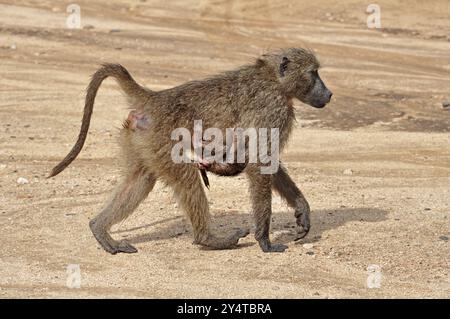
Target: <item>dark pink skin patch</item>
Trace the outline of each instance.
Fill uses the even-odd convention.
[[[148,117],[144,112],[140,111],[133,110],[128,114],[129,128],[133,131],[137,129],[142,130],[148,130],[150,127],[150,122]]]

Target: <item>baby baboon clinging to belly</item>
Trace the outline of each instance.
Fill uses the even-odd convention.
[[[121,134],[121,140],[124,174],[122,180],[99,215],[89,223],[95,237],[104,249],[113,254],[120,252],[130,253],[138,251],[127,242],[114,240],[109,233],[111,227],[131,214],[152,189],[156,181],[160,180],[172,188],[179,203],[189,217],[193,227],[194,243],[214,249],[234,248],[240,238],[248,234],[249,230],[239,230],[226,237],[219,237],[211,234],[209,222],[210,218],[208,204],[201,178],[208,171],[222,175],[234,175],[243,171],[248,176],[252,205],[256,226],[255,238],[264,252],[280,252],[286,249],[285,245],[271,243],[269,237],[272,189],[277,191],[295,211],[295,215],[303,237],[310,229],[309,214],[310,210],[307,201],[281,164],[274,174],[262,174],[261,169],[265,164],[260,161],[240,163],[221,163],[205,160],[196,164],[188,163],[175,163],[171,155],[174,142],[170,135],[176,128],[187,128],[192,134],[194,121],[202,120],[203,126],[224,130],[228,128],[277,128],[279,133],[279,148],[284,147],[293,128],[294,114],[292,102],[294,98],[319,109],[329,102],[332,95],[318,75],[319,63],[313,53],[305,49],[291,48],[260,56],[253,64],[202,80],[189,82],[173,88],[156,92],[138,85],[125,68],[115,64],[104,64],[93,76],[88,88],[81,128],[77,142],[64,160],[53,169],[50,176],[56,176],[75,159],[83,147],[89,127],[95,97],[98,89],[104,79],[110,76],[115,78],[126,95],[133,110],[124,124]]]

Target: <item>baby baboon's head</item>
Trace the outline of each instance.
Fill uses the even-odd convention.
[[[302,102],[317,108],[322,108],[331,100],[332,92],[325,86],[318,73],[320,65],[316,57],[311,51],[299,48],[289,48],[273,54],[263,55],[262,60],[267,62],[274,67],[282,89],[288,97],[298,99]]]

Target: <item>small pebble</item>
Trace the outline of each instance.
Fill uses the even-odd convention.
[[[306,252],[307,255],[313,256],[314,254],[314,252],[310,251]]]
[[[21,177],[20,176],[17,180],[17,183],[21,185],[26,184],[30,183],[29,182],[28,179]]]
[[[444,241],[446,242],[450,239],[446,236],[440,236],[439,239]]]
[[[311,243],[305,243],[304,245],[303,243],[303,248],[308,249],[308,250],[313,249],[314,245]]]
[[[11,50],[16,50],[17,48],[16,44],[14,42],[10,47]]]

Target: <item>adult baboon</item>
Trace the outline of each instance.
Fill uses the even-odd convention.
[[[292,101],[295,98],[316,108],[322,108],[329,102],[332,95],[318,75],[319,63],[311,51],[298,48],[291,48],[260,56],[253,64],[199,81],[192,81],[173,88],[156,92],[138,85],[125,68],[116,64],[105,64],[94,74],[88,87],[81,129],[77,142],[64,160],[53,169],[50,176],[55,176],[67,167],[76,157],[81,150],[86,138],[97,91],[103,80],[109,76],[114,77],[127,96],[133,109],[121,130],[121,141],[124,163],[124,176],[100,214],[89,223],[95,237],[104,249],[113,254],[120,252],[131,253],[138,251],[126,241],[116,241],[108,233],[111,227],[131,214],[152,189],[156,181],[160,180],[172,188],[179,203],[189,217],[193,227],[194,243],[215,249],[224,249],[234,247],[240,238],[248,234],[249,230],[239,230],[227,237],[222,238],[211,234],[209,223],[210,218],[208,204],[198,169],[194,164],[175,164],[171,157],[171,150],[174,143],[170,133],[176,128],[188,128],[192,133],[194,120],[202,120],[204,127],[213,127],[222,129],[238,127],[245,128],[279,128],[279,149],[284,147],[292,130],[295,116]],[[260,168],[263,164],[259,162],[237,167],[248,175],[253,210],[256,223],[255,237],[264,252],[280,252],[286,249],[285,245],[270,243],[269,236],[272,189],[276,190],[295,211],[297,222],[305,236],[310,228],[308,203],[282,165],[275,174],[261,174]]]

